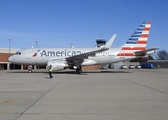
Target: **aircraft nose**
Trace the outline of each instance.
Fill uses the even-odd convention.
[[[12,62],[12,58],[14,57],[10,56],[8,59],[9,62]]]

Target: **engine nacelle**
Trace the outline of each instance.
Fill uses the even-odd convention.
[[[62,70],[68,68],[68,64],[66,64],[62,61],[48,61],[47,66],[53,65],[52,66],[52,70],[57,71]]]

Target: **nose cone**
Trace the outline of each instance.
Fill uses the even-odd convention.
[[[9,62],[12,62],[13,58],[11,55],[8,59]]]

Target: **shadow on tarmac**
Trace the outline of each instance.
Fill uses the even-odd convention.
[[[99,74],[103,73],[104,74],[119,73],[131,73],[131,71],[126,71],[120,70],[122,71],[118,71],[114,70],[116,71],[110,70],[82,70],[84,71],[80,74],[76,74],[76,71],[74,70],[67,70],[63,71],[54,72],[51,74],[66,74],[81,75],[88,75],[90,73]],[[6,72],[9,73],[25,73],[30,74],[37,73],[48,74],[48,71],[43,71],[41,70],[37,71],[39,70],[34,70],[33,73],[28,73],[27,70],[14,70]],[[46,77],[49,79],[51,78]]]

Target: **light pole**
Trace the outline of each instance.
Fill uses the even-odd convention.
[[[36,45],[36,49],[39,41],[35,41]]]
[[[74,46],[74,43],[69,43],[72,49],[73,48],[74,48],[73,44]]]
[[[10,38],[8,39],[9,43],[9,55],[10,53],[10,43],[12,39]]]

